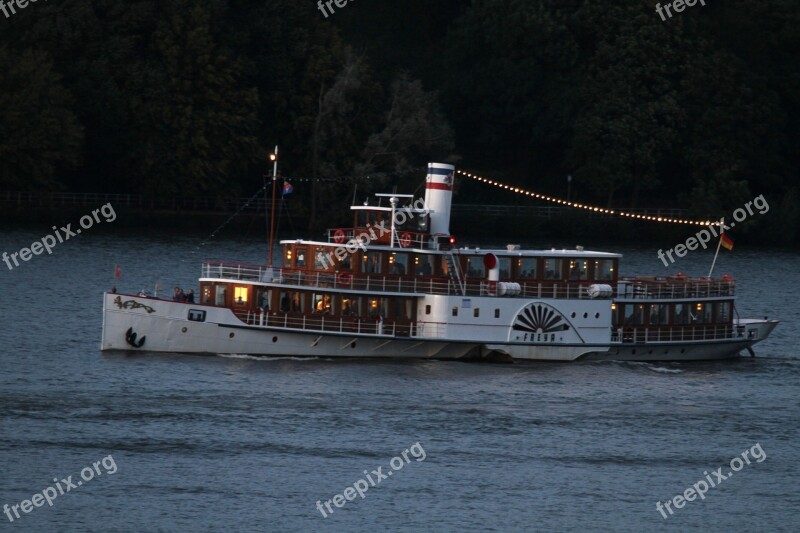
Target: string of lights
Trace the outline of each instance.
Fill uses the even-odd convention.
[[[467,172],[456,170],[457,173],[473,180],[507,190],[514,193],[533,198],[573,208],[609,215],[661,223],[683,224],[704,226],[719,225],[719,222],[692,220],[639,214],[605,208],[569,201],[511,186]]]

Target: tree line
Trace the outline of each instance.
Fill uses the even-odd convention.
[[[310,1],[156,0],[75,0],[37,4],[0,24],[0,189],[138,193],[155,196],[218,197],[251,196],[272,168],[267,156],[274,144],[281,144],[281,175],[312,180],[296,184],[292,208],[307,218],[309,229],[341,221],[341,210],[354,198],[397,185],[400,192],[419,190],[426,161],[450,162],[520,186],[565,197],[570,175],[572,199],[615,207],[659,206],[688,207],[698,216],[719,216],[764,193],[774,210],[751,227],[766,240],[796,240],[800,214],[797,208],[800,154],[796,147],[800,105],[800,8],[794,0],[711,2],[663,21],[650,0],[415,0],[351,5],[326,19]],[[456,201],[510,203],[506,194],[463,182]]]

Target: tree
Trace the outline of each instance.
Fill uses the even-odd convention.
[[[456,157],[453,153],[455,147],[453,131],[441,111],[437,93],[425,91],[420,80],[410,80],[407,73],[401,73],[392,85],[391,98],[386,112],[382,130],[370,136],[363,152],[363,161],[358,165],[356,175],[374,174],[378,177],[392,176],[400,186],[413,186],[412,180],[417,179],[426,162],[435,161],[455,162]]]
[[[151,57],[143,64],[141,92],[134,98],[131,105],[136,122],[137,144],[135,153],[140,174],[144,179],[144,190],[152,195],[181,194],[193,196],[236,192],[236,176],[256,160],[258,143],[254,133],[257,121],[258,95],[254,88],[242,88],[240,81],[240,65],[221,50],[213,35],[211,8],[190,5],[186,2],[164,4],[164,11],[150,42]]]
[[[659,183],[659,170],[677,139],[677,132],[684,116],[674,81],[680,75],[684,52],[681,20],[669,28],[648,9],[643,11],[641,1],[610,5],[592,0],[586,2],[578,15],[580,32],[590,37],[581,93],[581,104],[571,145],[569,164],[580,182],[587,183],[596,194],[605,196],[609,207],[613,206],[615,194],[623,188],[631,191],[630,205],[637,205],[640,191],[655,188]]]
[[[15,51],[0,45],[0,108],[3,112],[0,116],[0,187],[9,190],[34,190],[59,187],[58,171],[78,164],[83,134],[83,130],[72,110],[73,98],[63,85],[61,77],[56,71],[48,53],[31,50]]]

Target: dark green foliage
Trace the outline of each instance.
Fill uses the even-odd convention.
[[[56,171],[77,163],[83,131],[71,109],[73,103],[71,95],[64,87],[60,76],[55,70],[47,52],[29,50],[14,52],[0,45],[0,110],[0,187],[9,190],[37,190],[48,187],[57,187]]]
[[[687,207],[698,217],[720,217],[761,193],[771,202],[770,215],[742,229],[767,241],[798,237],[800,93],[800,6],[796,0],[727,0],[698,5],[664,22],[655,12],[655,0],[411,0],[404,2],[350,3],[325,20],[313,1],[185,0],[74,0],[33,4],[10,19],[0,18],[0,189],[42,188],[211,197],[253,193],[271,167],[266,157],[276,143],[281,145],[281,173],[288,177],[335,179],[339,182],[297,182],[291,204],[295,220],[312,229],[338,223],[357,186],[359,202],[369,193],[396,184],[405,192],[418,188],[427,160],[458,162],[471,169],[556,196],[566,196],[566,175],[573,175],[572,199],[618,207],[640,206]],[[460,202],[516,203],[525,200],[465,183],[460,188]]]

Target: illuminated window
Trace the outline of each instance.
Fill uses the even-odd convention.
[[[238,304],[244,304],[248,302],[248,287],[234,287],[234,302]]]
[[[549,258],[544,260],[544,276],[545,280],[558,280],[562,279],[562,259],[557,259]]]
[[[613,279],[613,260],[595,260],[595,280],[609,281]]]
[[[575,259],[569,261],[569,280],[587,280],[588,263],[587,261],[579,259]]]

